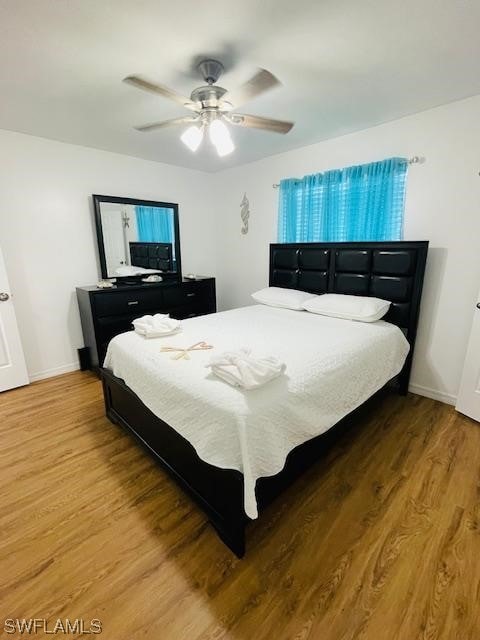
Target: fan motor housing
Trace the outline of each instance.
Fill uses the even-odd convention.
[[[202,108],[209,107],[215,108],[219,106],[219,103],[222,97],[227,91],[223,88],[219,86],[206,85],[198,88],[192,91],[191,96],[192,102],[201,104]]]

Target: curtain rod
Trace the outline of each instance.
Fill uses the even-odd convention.
[[[414,156],[410,158],[407,161],[409,165],[414,164],[420,164],[424,162],[424,158],[418,156]],[[279,188],[280,184],[276,183],[271,186],[275,189]]]

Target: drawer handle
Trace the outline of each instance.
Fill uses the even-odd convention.
[[[187,297],[192,297],[196,296],[196,293],[187,293]]]
[[[138,303],[138,301],[128,301],[128,305],[137,305]]]

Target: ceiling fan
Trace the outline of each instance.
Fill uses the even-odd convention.
[[[128,76],[122,81],[137,88],[169,98],[191,111],[190,115],[136,127],[137,131],[147,132],[175,125],[190,124],[181,136],[182,142],[194,152],[198,149],[207,130],[211,141],[216,148],[219,156],[225,156],[235,149],[227,124],[264,130],[282,134],[288,133],[295,124],[289,122],[233,112],[236,107],[280,84],[279,80],[267,70],[259,69],[252,78],[236,89],[229,91],[215,84],[224,70],[223,64],[215,60],[207,59],[198,64],[198,69],[207,84],[193,90],[189,99],[162,85],[151,82],[139,76]]]

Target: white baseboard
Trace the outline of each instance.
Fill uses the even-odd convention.
[[[34,382],[66,373],[74,371],[79,369],[80,367],[78,362],[75,362],[67,364],[37,372],[29,375],[30,382]]]
[[[457,398],[455,395],[446,393],[427,387],[421,385],[413,384],[409,384],[409,391],[413,393],[427,397],[447,404],[454,405],[456,404]]]

